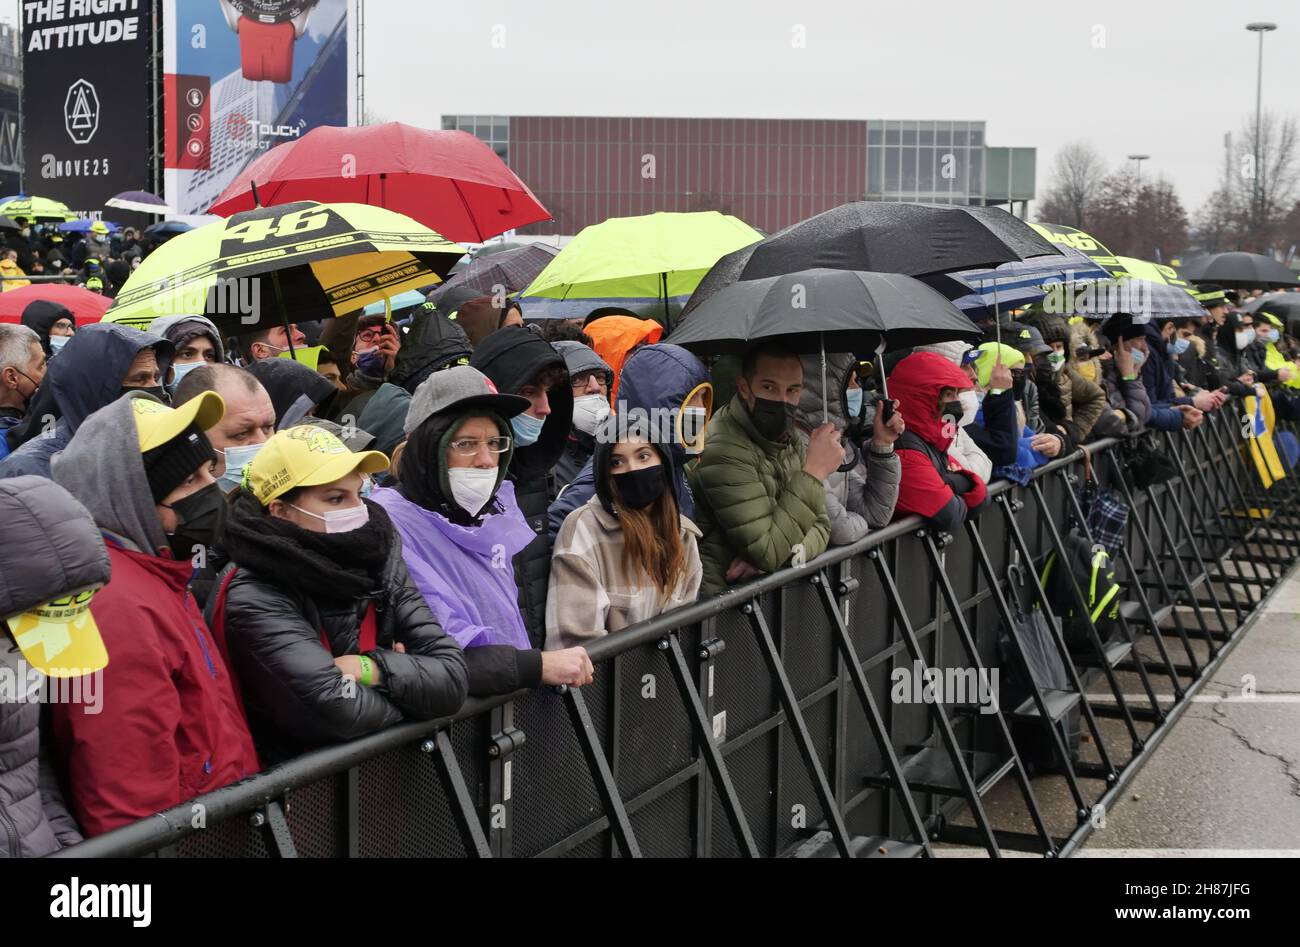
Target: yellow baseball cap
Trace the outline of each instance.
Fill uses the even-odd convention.
[[[172,408],[150,398],[136,397],[132,399],[133,415],[135,419],[140,449],[143,453],[165,444],[175,438],[194,424],[205,431],[211,428],[223,417],[225,408],[223,399],[214,391],[206,391],[177,408]]]
[[[62,678],[80,677],[103,668],[108,664],[108,653],[89,607],[96,589],[89,589],[42,604],[8,621],[10,630],[25,659],[47,676]]]
[[[324,429],[313,425],[298,425],[275,434],[265,443],[245,469],[243,484],[263,506],[291,489],[332,483],[356,471],[373,474],[385,470],[389,465],[388,457],[377,451],[352,452],[335,436]]]

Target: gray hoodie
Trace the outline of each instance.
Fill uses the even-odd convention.
[[[57,598],[108,583],[111,568],[105,546],[88,512],[66,491],[43,477],[26,476],[0,481],[0,522],[4,522],[4,542],[0,544],[0,618],[9,618]],[[0,859],[13,856],[41,856],[81,840],[77,826],[63,802],[55,772],[40,747],[39,723],[41,708],[39,701],[0,700]],[[25,694],[29,667],[10,635],[0,632],[0,673],[13,676],[19,692]]]
[[[896,454],[878,455],[866,449],[856,465],[848,471],[832,473],[824,482],[827,514],[831,524],[830,545],[846,545],[861,539],[871,530],[886,526],[893,518],[901,474],[901,463]],[[848,424],[845,388],[850,372],[856,365],[856,357],[845,352],[826,355],[826,397],[823,403],[822,364],[820,355],[803,356],[804,381],[800,403],[796,411],[796,425],[806,444],[811,430],[822,424],[824,415],[843,434]],[[869,405],[864,411],[864,423],[869,433],[873,415]]]
[[[143,392],[132,392],[90,415],[82,423],[66,448],[52,460],[52,477],[87,508],[101,530],[110,533],[134,551],[157,555],[169,545],[150,491],[137,437],[131,402],[134,397],[151,397]]]
[[[225,351],[220,334],[215,324],[205,317],[197,315],[160,316],[148,325],[147,332],[165,338],[173,344],[178,351],[197,335],[202,334],[207,335],[214,345],[216,352],[216,362],[225,362]]]

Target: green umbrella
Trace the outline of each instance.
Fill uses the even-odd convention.
[[[527,305],[530,297],[546,299],[619,300],[625,304],[661,300],[667,321],[669,299],[689,296],[715,262],[724,255],[762,239],[762,234],[737,218],[714,211],[690,213],[661,212],[643,216],[614,218],[583,229],[538,275],[522,294]]]
[[[3,201],[0,205],[0,215],[16,218],[24,218],[30,221],[69,221],[77,218],[66,205],[53,199],[37,196],[27,196],[19,195]]]
[[[142,327],[162,315],[205,314],[226,331],[239,333],[283,322],[322,319],[342,315],[405,290],[438,282],[466,250],[403,214],[366,204],[300,202],[253,209],[178,235],[151,253],[122,287],[104,320]],[[261,276],[272,276],[264,294]]]

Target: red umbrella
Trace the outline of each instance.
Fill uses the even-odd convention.
[[[27,305],[36,300],[46,300],[65,305],[73,314],[78,325],[100,321],[113,302],[111,298],[87,290],[82,287],[58,283],[30,284],[32,285],[0,293],[0,322],[17,323]]]
[[[480,242],[516,227],[551,217],[530,190],[483,141],[463,131],[430,131],[395,122],[372,126],[350,127],[319,126],[301,138],[278,145],[249,165],[223,192],[208,212],[225,216],[255,208],[257,201],[266,206],[304,200],[365,203],[404,213],[453,241]]]

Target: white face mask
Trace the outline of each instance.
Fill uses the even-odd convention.
[[[305,510],[293,504],[287,504],[299,512],[321,520],[325,523],[325,533],[343,533],[350,532],[365,525],[369,519],[369,511],[367,506],[363,503],[357,506],[346,509],[330,511],[322,515]]]
[[[1241,350],[1249,346],[1256,336],[1253,327],[1235,332],[1235,342],[1237,349]]]
[[[961,403],[963,407],[963,413],[961,418],[958,423],[962,428],[974,421],[977,412],[979,408],[979,399],[975,391],[971,390],[965,390],[958,393],[958,399]]]
[[[706,408],[697,406],[689,406],[682,409],[681,414],[681,433],[684,453],[688,455],[697,455],[702,453],[706,420]]]
[[[455,467],[448,469],[448,478],[453,500],[468,514],[476,517],[491,500],[497,488],[498,468]]]
[[[253,460],[264,445],[264,442],[258,444],[233,446],[223,450],[215,449],[225,457],[226,466],[218,482],[223,493],[229,493],[236,487],[241,486],[245,466]]]
[[[611,414],[611,408],[606,398],[598,393],[581,395],[573,401],[573,427],[588,435],[594,436],[598,428]]]

